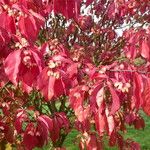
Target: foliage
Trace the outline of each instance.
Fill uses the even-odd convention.
[[[107,137],[108,141],[110,147],[116,146],[122,150],[139,150],[141,146],[137,143],[130,139],[125,139],[123,135],[127,130],[126,125],[134,126],[135,129],[141,129],[145,127],[145,121],[138,111],[141,109],[148,115],[150,115],[150,28],[150,5],[149,0],[56,0],[0,0],[0,71],[1,69],[0,79],[0,149],[5,149],[6,145],[12,146],[19,150],[23,149],[30,150],[36,147],[42,147],[49,142],[55,150],[64,149],[63,144],[67,136],[73,129],[78,130],[78,134],[75,140],[80,149],[94,150],[102,150],[104,147],[103,139]]]

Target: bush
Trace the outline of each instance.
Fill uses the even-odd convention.
[[[0,149],[4,149],[9,146],[20,150],[23,149],[30,150],[36,147],[42,147],[48,143],[53,148],[57,150],[64,149],[63,144],[68,134],[73,130],[78,130],[78,134],[74,141],[81,149],[94,150],[100,150],[104,148],[106,137],[110,146],[116,146],[120,149],[140,150],[140,145],[132,140],[123,138],[123,133],[127,131],[126,125],[134,126],[135,129],[142,129],[146,126],[144,120],[138,111],[142,109],[147,115],[150,115],[150,31],[149,22],[150,24],[150,6],[148,0],[131,0],[127,1],[119,0],[114,1],[110,0],[10,0],[0,0],[0,68],[1,72],[0,77]]]

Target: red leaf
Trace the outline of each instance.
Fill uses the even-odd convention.
[[[30,92],[31,91],[33,86],[35,83],[36,78],[39,74],[42,69],[42,64],[40,59],[40,55],[33,49],[35,48],[30,47],[30,50],[25,50],[23,49],[14,51],[8,55],[8,56],[5,60],[4,64],[5,72],[11,82],[16,85],[20,81],[22,81],[22,86],[23,88],[26,92]]]
[[[4,12],[5,13],[1,13],[0,16],[0,21],[1,19],[0,23],[0,27],[5,28],[3,29],[8,30],[6,31],[14,34],[16,33],[16,28],[15,24],[14,17],[10,16],[6,13]]]
[[[60,130],[58,122],[56,118],[54,118],[53,121],[53,125],[55,129],[50,132],[50,136],[53,142],[56,142],[58,140],[60,132]]]
[[[27,115],[25,111],[23,110],[19,110],[17,113],[14,124],[17,131],[17,133],[21,133],[23,131],[22,128],[22,123],[27,120]]]
[[[26,128],[25,133],[23,139],[23,143],[27,150],[32,150],[35,146],[36,148],[37,143],[38,145],[38,140],[36,136],[35,135],[35,128],[33,124],[34,123],[32,123],[28,124],[28,126]]]
[[[95,0],[86,0],[86,6],[88,6]]]
[[[5,60],[4,64],[5,72],[11,82],[12,81],[16,86],[18,83],[18,78],[19,68],[21,61],[21,51],[19,50],[17,50],[9,54],[7,58]]]
[[[98,86],[94,87],[94,88],[91,94],[91,98],[90,103],[92,111],[94,111],[95,107],[98,107],[96,106],[100,107],[103,102],[104,90],[103,86],[100,84]]]
[[[107,126],[108,124],[107,128],[108,127],[107,131],[109,136],[112,134],[115,128],[115,124],[113,116],[111,115],[110,114],[108,110],[108,109],[105,110],[107,121]]]
[[[54,95],[54,86],[56,79],[56,78],[52,76],[48,76],[48,68],[47,68],[43,69],[43,70],[39,76],[37,82],[37,86],[40,91],[41,89],[41,92],[46,99],[47,100],[51,100]]]
[[[116,111],[120,108],[120,100],[116,92],[113,88],[109,82],[108,85],[110,92],[112,96],[112,103],[111,108],[110,115],[114,115]]]
[[[96,102],[98,107],[100,107],[102,105],[104,98],[104,88],[102,87],[97,93],[96,98]]]
[[[49,131],[52,131],[53,129],[53,123],[52,119],[45,115],[42,115],[38,117],[38,121],[43,122],[45,124]]]
[[[145,125],[144,119],[140,117],[137,117],[134,122],[134,125],[135,129],[144,129]]]
[[[80,11],[79,12],[80,8],[80,0],[73,0],[75,1],[71,0],[53,0],[53,4],[52,2],[53,5],[54,13],[62,13],[67,19],[74,18],[78,16]]]
[[[9,126],[6,132],[5,131],[5,136],[6,140],[10,143],[13,143],[15,139],[14,138],[14,128],[10,126]]]
[[[69,121],[65,113],[63,112],[59,112],[61,113],[55,113],[55,115],[56,117],[60,128],[64,127],[65,128],[68,130],[69,126]]]
[[[55,129],[50,132],[50,135],[53,142],[57,141],[60,135],[60,131],[62,128],[66,131],[64,132],[68,132],[69,126],[69,124],[70,126],[69,121],[65,113],[63,112],[58,112],[60,113],[55,113],[53,121],[53,125]]]
[[[48,86],[48,100],[51,100],[54,95],[54,87],[55,81],[55,77],[51,76],[49,77]]]
[[[146,40],[145,39],[142,43],[141,51],[141,55],[145,58],[147,58],[149,61],[150,57],[150,44],[149,43],[150,41]]]
[[[135,105],[136,108],[139,109],[143,103],[142,95],[143,85],[142,86],[143,82],[141,76],[141,75],[136,72],[133,74],[133,98]]]
[[[106,119],[106,115],[100,111],[100,108],[97,113],[96,115],[95,113],[95,122],[96,128],[100,136],[103,136],[104,132],[104,131],[106,128],[106,122],[107,124]]]
[[[29,15],[31,16],[23,17],[24,16],[20,17],[19,21],[18,26],[22,35],[26,38],[27,38],[29,42],[34,42],[36,39],[38,34],[38,30],[36,24],[36,22],[33,16]]]
[[[44,118],[43,120],[43,118],[39,116],[37,120],[38,120],[38,125],[35,133],[36,137],[38,140],[37,146],[40,147],[44,146],[43,145],[48,143],[49,128],[48,124],[45,120]]]
[[[100,139],[99,141],[94,133],[93,133],[89,135],[88,136],[86,142],[86,149],[89,150],[103,150],[102,146],[102,142],[101,144]]]
[[[139,143],[132,141],[131,143],[127,143],[127,146],[130,146],[130,150],[141,150],[141,148],[139,144]]]
[[[90,110],[89,107],[84,108],[81,106],[77,107],[74,111],[75,111],[75,115],[81,123],[82,122],[83,122],[88,118]]]
[[[145,81],[144,90],[142,94],[143,99],[143,103],[142,107],[145,113],[150,116],[150,78],[147,78]]]

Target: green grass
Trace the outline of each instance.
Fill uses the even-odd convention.
[[[150,150],[150,117],[147,116],[142,113],[142,115],[144,118],[146,126],[145,126],[144,130],[136,130],[132,127],[129,127],[128,129],[128,133],[124,136],[127,138],[131,138],[135,141],[139,143],[140,143],[141,147],[142,150]]]
[[[75,139],[78,134],[76,130],[72,130],[74,131],[70,132],[66,139],[64,143],[64,145],[67,149],[68,150],[78,150],[77,144],[76,146],[75,143]]]
[[[124,136],[124,138],[128,138],[132,139],[136,142],[137,142],[141,145],[141,149],[144,150],[150,150],[150,117],[147,116],[143,113],[141,113],[141,114],[144,118],[146,126],[145,127],[143,130],[137,130],[133,128],[135,127],[129,127],[127,128],[127,132]],[[75,139],[77,135],[78,134],[76,130],[72,130],[74,131],[70,132],[66,139],[64,143],[64,148],[65,146],[67,150],[78,150],[78,146],[75,143]],[[117,150],[116,146],[111,148],[106,146],[105,149],[106,150]],[[44,150],[49,150],[49,146],[47,146],[42,149]],[[107,142],[106,140],[106,144],[107,146]],[[39,148],[38,150],[40,150]]]

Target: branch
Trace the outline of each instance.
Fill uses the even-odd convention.
[[[143,71],[137,70],[130,70],[126,69],[128,70],[124,70],[120,69],[122,70],[116,69],[107,69],[107,71],[116,72],[137,72],[142,74],[146,74],[150,73],[150,72]]]

